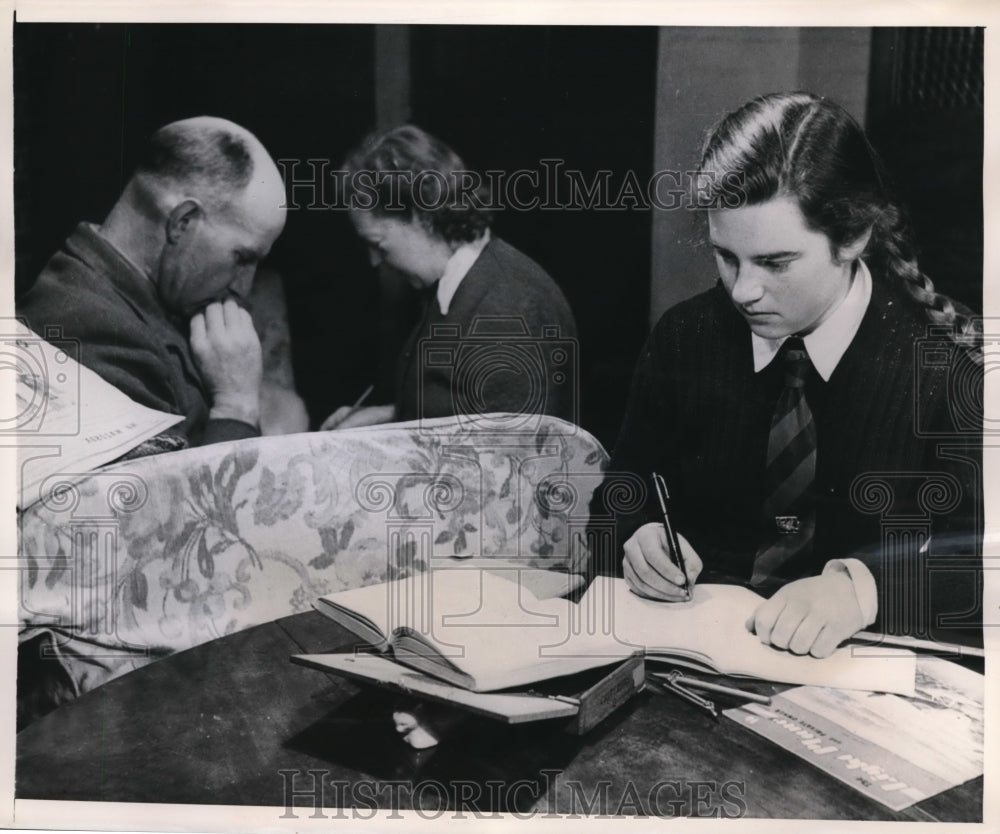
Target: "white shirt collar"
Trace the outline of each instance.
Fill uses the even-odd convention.
[[[490,240],[490,230],[487,228],[482,236],[476,240],[458,247],[447,262],[444,273],[437,285],[436,296],[442,315],[447,315],[452,300],[460,284],[474,263]]]
[[[864,262],[859,260],[859,267],[848,293],[836,310],[814,330],[802,338],[812,363],[824,381],[828,381],[834,370],[855,336],[870,302],[872,290],[872,281],[870,273]],[[787,336],[773,340],[764,338],[752,333],[751,338],[755,373],[770,365]]]

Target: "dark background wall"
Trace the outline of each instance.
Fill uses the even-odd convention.
[[[253,130],[278,160],[328,159],[333,169],[368,130],[407,118],[442,137],[476,170],[539,170],[542,160],[557,160],[590,180],[602,170],[617,184],[630,172],[642,183],[656,170],[685,166],[709,123],[747,96],[795,85],[841,97],[868,125],[914,213],[924,266],[941,287],[981,311],[982,217],[982,30],[755,30],[587,27],[292,25],[164,25],[16,24],[14,34],[16,287],[24,290],[79,220],[101,222],[127,179],[142,141],[156,126],[203,112],[230,118]],[[614,441],[632,368],[651,321],[666,305],[712,281],[691,246],[697,233],[687,217],[640,209],[572,211],[500,211],[495,231],[542,264],[562,287],[575,313],[580,331],[581,424],[608,446]],[[305,210],[302,189],[269,261],[285,278],[297,383],[315,422],[358,395],[372,380],[385,381],[413,305],[405,290],[372,273],[342,211]]]
[[[916,27],[874,29],[872,41],[872,66],[867,130],[882,154],[899,197],[908,210],[919,250],[921,268],[933,279],[938,289],[956,297],[977,312],[983,312],[983,240],[984,30],[980,28]]]
[[[578,172],[590,184],[600,171],[610,171],[608,191],[616,191],[629,170],[644,184],[652,174],[657,34],[654,28],[542,27],[455,27],[412,27],[412,108],[414,121],[446,139],[474,170],[537,171],[544,175],[543,159]],[[567,210],[538,208],[532,211],[504,210],[497,214],[494,230],[540,263],[560,285],[574,313],[579,331],[581,413],[579,422],[609,445],[615,439],[631,372],[646,335],[651,241],[650,211],[637,210]],[[568,200],[566,191],[549,196],[555,205]]]

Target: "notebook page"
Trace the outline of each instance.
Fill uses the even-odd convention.
[[[827,658],[800,656],[762,644],[757,636],[748,631],[744,623],[763,599],[743,586],[703,584],[695,586],[692,601],[674,603],[646,600],[632,593],[623,579],[598,577],[581,600],[581,606],[601,617],[620,641],[645,647],[647,657],[668,656],[677,649],[706,656],[720,673],[757,677],[781,682],[909,694],[914,692],[915,662],[913,652],[880,648],[874,652],[862,647],[843,647]]]

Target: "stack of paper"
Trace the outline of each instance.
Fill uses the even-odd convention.
[[[751,704],[723,712],[728,716],[895,811],[984,774],[983,676],[936,657],[920,657],[918,661],[914,697],[803,686],[775,696],[770,707]]]
[[[78,344],[70,340],[55,344],[45,341],[23,325],[18,325],[16,335],[3,337],[1,349],[16,375],[15,412],[4,421],[17,438],[20,481],[19,507],[24,508],[44,497],[54,481],[69,482],[82,478],[90,471],[121,456],[141,443],[183,420],[183,416],[162,412],[140,405],[89,369],[79,364],[74,357]]]

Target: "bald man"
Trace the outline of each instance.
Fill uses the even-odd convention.
[[[249,314],[242,304],[250,290],[257,267],[283,229],[285,196],[282,178],[263,145],[247,130],[222,118],[198,117],[169,124],[152,135],[141,163],[102,225],[80,224],[18,305],[18,312],[40,336],[53,324],[62,328],[61,337],[81,340],[80,361],[138,402],[185,417],[163,442],[166,449],[259,435],[262,350]]]

